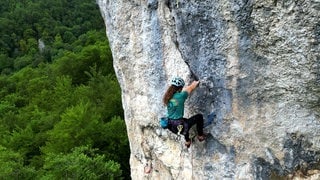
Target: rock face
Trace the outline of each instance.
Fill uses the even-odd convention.
[[[132,179],[263,179],[300,178],[316,179],[320,178],[320,47],[320,0],[314,0],[195,0],[97,0],[105,20],[107,32],[114,58],[114,65],[122,90],[122,98],[131,151],[130,165]],[[214,111],[217,115],[213,124],[204,129],[210,134],[206,142],[199,142],[195,137],[191,148],[185,149],[183,138],[159,127],[158,117],[165,115],[165,108],[161,101],[170,79],[178,75],[190,82],[194,79],[200,79],[200,86],[192,94],[187,101],[185,114],[186,118],[196,113],[208,114]],[[150,172],[144,171],[150,168]]]

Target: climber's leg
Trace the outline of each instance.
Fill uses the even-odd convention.
[[[184,118],[184,123],[185,121],[184,128],[184,133],[183,133],[185,137],[186,142],[185,145],[190,148],[191,140],[189,136],[189,132],[190,128],[192,128],[193,125],[196,125],[197,130],[198,134],[198,139],[199,141],[203,141],[205,138],[205,136],[203,132],[203,124],[204,124],[203,120],[203,116],[202,114],[198,114],[193,116],[188,119]]]
[[[197,131],[199,136],[202,136],[203,134],[203,116],[202,114],[199,114],[195,115],[191,117],[188,119],[186,119],[186,121],[188,125],[188,130],[194,125],[196,124]]]

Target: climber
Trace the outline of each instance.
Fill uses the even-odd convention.
[[[176,134],[180,134],[181,131],[185,138],[185,145],[188,149],[191,144],[191,140],[189,136],[189,131],[192,126],[196,124],[197,131],[198,135],[198,139],[201,143],[201,141],[205,140],[206,136],[203,132],[203,126],[204,122],[202,114],[198,114],[193,116],[189,118],[184,118],[184,103],[187,98],[191,93],[198,85],[200,81],[194,81],[188,86],[184,87],[185,83],[183,79],[179,77],[176,77],[171,80],[171,84],[164,95],[163,99],[163,103],[167,106],[167,117],[169,121],[168,126],[169,130]]]

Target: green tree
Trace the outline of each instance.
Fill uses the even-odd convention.
[[[35,176],[36,172],[32,167],[24,166],[23,159],[23,157],[18,153],[4,147],[0,145],[0,179],[13,179],[11,180],[18,179],[31,179]]]
[[[112,55],[108,41],[105,36],[104,24],[96,3],[92,0],[45,0],[41,1],[25,0],[1,0],[0,5],[0,88],[0,179],[32,179],[36,176],[40,179],[62,179],[62,174],[81,179],[121,179],[121,176],[130,180],[129,159],[129,145],[124,121],[121,100],[121,91],[113,70]],[[39,39],[44,45],[39,49]],[[79,170],[89,168],[84,173]],[[63,167],[58,168],[62,163]]]
[[[4,54],[0,54],[0,73],[3,75],[7,75],[11,74],[11,73],[13,69],[13,59]],[[3,87],[5,86],[0,86]]]
[[[73,149],[71,153],[66,154],[58,153],[59,154],[51,153],[48,154],[45,160],[44,169],[40,175],[40,179],[88,179],[92,180],[105,179],[121,179],[121,172],[119,164],[111,160],[107,160],[104,155],[100,155],[95,152],[97,151],[86,146],[82,146]]]
[[[121,168],[126,178],[130,177],[130,167],[129,162],[128,160],[130,156],[130,152],[129,143],[126,132],[126,126],[124,122],[124,120],[119,117],[115,116],[116,117],[113,117],[111,121],[106,124],[104,131],[105,133],[103,137],[103,140],[99,142],[100,144],[99,149],[110,159],[112,159],[121,164]]]
[[[43,149],[45,153],[53,152],[54,153],[66,153],[70,152],[73,147],[79,146],[83,144],[91,144],[97,139],[101,136],[103,125],[101,125],[99,114],[96,114],[90,107],[90,103],[82,102],[75,106],[67,109],[66,112],[61,115],[61,121],[57,123],[54,127],[49,133],[49,138],[46,145]]]
[[[89,74],[89,72],[87,72],[87,73],[90,78],[88,85],[89,89],[87,96],[91,99],[93,105],[94,105],[97,112],[101,113],[102,117],[106,122],[111,120],[112,117],[116,115],[122,117],[123,119],[123,110],[121,100],[121,90],[119,85],[115,76],[110,74],[105,76],[98,70],[94,67],[92,67]]]

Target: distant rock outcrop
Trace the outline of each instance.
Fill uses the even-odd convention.
[[[131,174],[133,179],[262,179],[303,178],[315,179],[320,178],[320,47],[320,0],[299,1],[295,0],[187,0],[98,0],[105,23],[114,59],[114,65],[122,90],[122,98],[131,151]],[[161,101],[169,80],[176,75],[183,76],[189,83],[192,79],[199,78],[201,82],[200,86],[188,99],[185,115],[189,116],[195,113],[200,112],[206,115],[213,111],[218,115],[213,124],[205,128],[209,136],[206,142],[199,142],[195,139],[190,149],[186,149],[179,137],[159,127],[157,118],[165,114],[165,108]]]

